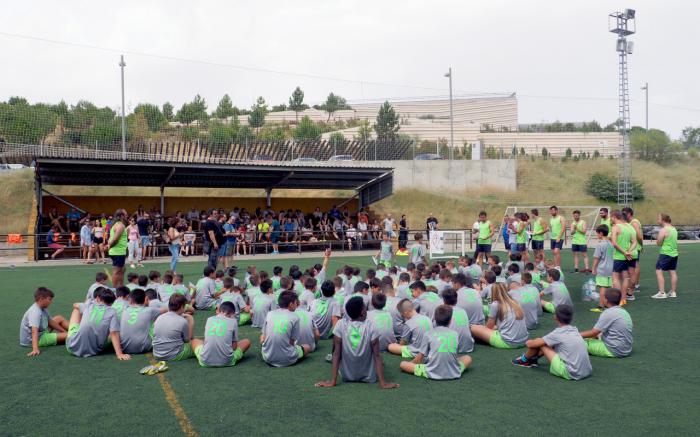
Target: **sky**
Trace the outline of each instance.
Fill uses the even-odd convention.
[[[700,126],[700,89],[697,85],[700,2],[670,0],[660,1],[575,0],[375,1],[188,1],[26,1],[3,4],[3,25],[0,29],[0,101],[16,95],[26,97],[30,102],[75,103],[82,98],[114,109],[121,107],[119,54],[125,54],[125,89],[127,110],[142,102],[161,104],[169,100],[176,108],[200,93],[212,109],[226,92],[238,107],[250,107],[261,94],[270,105],[286,102],[294,87],[301,86],[309,103],[320,103],[330,91],[343,96],[351,102],[448,95],[448,82],[443,74],[452,66],[454,95],[515,92],[518,97],[520,123],[597,120],[604,125],[617,119],[617,57],[614,34],[608,32],[608,13],[629,8],[638,11],[634,53],[629,58],[629,67],[632,125],[644,125],[645,110],[643,84],[649,82],[649,125],[678,137],[685,126]]]

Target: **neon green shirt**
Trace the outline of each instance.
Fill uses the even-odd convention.
[[[672,257],[678,257],[677,234],[677,229],[670,225],[664,226],[663,228],[668,232],[664,239],[660,250],[660,254]]]
[[[585,245],[587,241],[586,240],[586,234],[584,230],[586,223],[583,219],[574,222],[574,233],[572,239],[572,244],[579,245]]]
[[[599,224],[607,226],[609,235],[611,235],[612,227],[610,218],[606,218],[608,219],[601,219]]]
[[[559,236],[561,235],[562,231],[562,225],[561,216],[557,216],[550,219],[550,225],[551,239],[554,240],[560,240]]]
[[[518,229],[516,242],[519,244],[523,244],[527,243],[527,233],[526,231],[527,227],[527,223],[522,221],[519,221],[517,226],[517,230]],[[519,228],[522,226],[522,229]]]
[[[532,240],[535,241],[543,241],[544,239],[544,232],[543,234],[544,227],[542,224],[542,219],[541,217],[537,217],[533,222],[533,233]]]
[[[113,255],[116,256],[125,256],[127,253],[127,244],[128,246],[127,237],[127,233],[125,227],[118,241],[114,245],[110,247],[108,253],[111,257]],[[115,230],[114,224],[110,229],[110,240],[113,238]]]
[[[626,226],[623,224],[617,224],[613,226],[618,229],[618,233],[616,241],[617,246],[626,251],[631,247],[631,236],[630,232],[626,230]],[[613,257],[614,260],[626,260],[625,254],[616,248]]]
[[[479,231],[477,243],[483,245],[488,245],[492,244],[492,239],[488,236],[491,232],[491,222],[487,220],[486,222],[479,222]]]

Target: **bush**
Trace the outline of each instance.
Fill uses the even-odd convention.
[[[596,172],[589,177],[586,183],[585,189],[587,194],[595,197],[601,200],[613,202],[617,202],[618,184],[617,180],[607,174],[599,172]],[[633,180],[632,182],[633,192],[633,200],[643,200],[645,197],[643,185],[637,181]]]

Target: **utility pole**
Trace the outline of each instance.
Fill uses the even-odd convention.
[[[648,96],[649,98],[648,89],[648,82],[645,82],[645,85],[640,89],[645,91],[645,129],[648,133],[649,127],[649,121],[648,117],[649,105],[649,101]]]
[[[126,136],[125,113],[125,104],[124,81],[124,68],[126,65],[124,61],[124,57],[122,54],[119,65],[121,70],[121,125],[122,135],[121,139],[122,147],[122,158],[126,160]]]
[[[450,134],[449,155],[449,159],[452,160],[453,158],[454,139],[453,122],[453,101],[452,78],[452,72],[450,67],[448,71],[444,76],[449,78],[449,98],[450,120]]]

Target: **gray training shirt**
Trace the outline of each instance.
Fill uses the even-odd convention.
[[[427,333],[425,337],[425,347],[423,352],[426,358],[425,370],[429,378],[439,380],[456,379],[461,377],[461,367],[457,356],[458,346],[458,335],[455,331],[443,326],[439,326]]]
[[[251,306],[253,312],[251,320],[252,320],[252,326],[258,328],[262,328],[268,313],[277,308],[277,306],[274,295],[265,294],[261,294],[254,299]]]
[[[396,338],[394,331],[392,316],[389,311],[383,310],[372,310],[367,313],[367,320],[371,321],[374,325],[379,334],[379,343],[380,351],[387,351],[389,343],[396,343]]]
[[[594,257],[599,259],[598,265],[596,271],[597,276],[604,277],[611,277],[613,272],[613,267],[614,261],[613,256],[614,252],[614,248],[609,240],[601,240],[597,246],[594,253]]]
[[[311,351],[314,351],[316,347],[316,339],[314,333],[317,329],[311,313],[303,309],[298,309],[294,312],[299,318],[299,337],[296,344],[301,345],[305,344],[311,347]]]
[[[572,301],[568,290],[566,286],[563,282],[559,281],[553,282],[543,291],[544,295],[552,295],[552,303],[556,309],[556,307],[563,304],[573,306],[573,302]]]
[[[602,332],[601,338],[608,350],[617,357],[625,357],[631,354],[633,342],[633,322],[628,312],[624,309],[618,306],[614,306],[603,311],[595,325],[594,328]]]
[[[420,352],[425,352],[425,334],[432,329],[432,321],[427,317],[421,314],[417,314],[405,321],[403,333],[401,337],[407,342],[409,351],[415,355]]]
[[[195,304],[195,309],[201,309],[206,310],[210,309],[214,306],[215,302],[214,296],[216,293],[216,285],[214,280],[208,277],[206,277],[199,280],[196,287]]]
[[[443,300],[435,293],[431,292],[424,292],[417,298],[416,303],[418,307],[418,312],[428,317],[433,321],[435,310],[438,306],[443,304]]]
[[[124,353],[135,354],[140,354],[149,351],[152,347],[152,329],[154,322],[160,314],[160,310],[155,308],[138,305],[130,305],[124,309],[121,319],[120,328],[121,330],[120,334],[121,346]]]
[[[327,297],[323,296],[318,299],[315,299],[311,304],[310,312],[319,331],[321,340],[328,338],[333,331],[333,326],[332,321],[333,317],[340,318],[341,314],[340,305],[334,297]]]
[[[32,328],[37,328],[38,332],[38,338],[40,338],[44,332],[48,331],[48,321],[50,318],[48,311],[39,307],[38,303],[34,303],[25,313],[21,321],[19,340],[21,346],[32,347]]]
[[[295,313],[285,309],[276,309],[268,313],[262,328],[262,333],[265,337],[262,347],[262,354],[265,361],[269,364],[275,367],[283,367],[292,365],[299,359],[296,348],[294,344],[299,338],[299,317]]]
[[[503,320],[498,320],[498,311],[500,303],[498,301],[494,301],[489,306],[489,318],[496,320],[497,327],[503,341],[512,346],[523,346],[528,339],[528,333],[524,316],[521,320],[517,319],[514,311],[507,311]]]
[[[103,303],[92,302],[79,304],[79,310],[82,316],[78,332],[67,338],[66,343],[67,349],[74,355],[80,357],[87,357],[99,354],[102,350],[109,336],[110,332],[119,332],[120,328],[118,319],[116,313],[113,308]]]
[[[361,321],[357,320],[341,319],[336,325],[333,332],[334,336],[340,338],[342,344],[340,365],[339,369],[342,381],[365,382],[372,383],[376,382],[377,378],[373,357],[372,342],[379,339],[380,334],[371,321]]]
[[[465,310],[468,316],[471,325],[484,325],[485,323],[484,308],[480,294],[477,290],[471,288],[463,287],[457,291],[458,298],[456,306]]]
[[[238,323],[236,317],[232,318],[220,314],[208,318],[205,327],[205,339],[199,356],[201,361],[205,366],[212,367],[229,366],[234,353],[232,343],[238,341]]]
[[[403,299],[395,296],[386,296],[386,302],[385,309],[391,314],[392,318],[392,323],[394,331],[395,338],[399,338],[403,332],[404,320],[399,311],[397,307],[398,303]]]
[[[183,350],[184,344],[190,341],[189,332],[189,326],[187,320],[182,316],[174,312],[170,311],[157,318],[154,324],[153,344],[153,356],[160,360],[169,360],[174,358]]]
[[[539,324],[538,316],[541,309],[541,304],[539,292],[533,285],[526,285],[525,286],[509,291],[508,293],[512,298],[518,302],[523,310],[525,317],[526,326],[528,330],[535,329]]]
[[[451,329],[458,333],[458,343],[457,352],[463,354],[472,352],[474,348],[474,341],[472,335],[471,335],[469,319],[467,313],[463,309],[453,305],[453,315],[449,327]]]
[[[588,353],[586,344],[576,327],[569,325],[558,327],[542,338],[546,344],[554,349],[564,363],[569,376],[574,380],[583,379],[591,374],[592,368]]]

